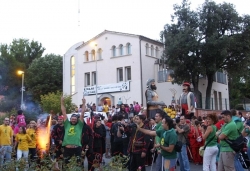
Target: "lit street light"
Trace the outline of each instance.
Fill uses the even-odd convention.
[[[23,109],[24,108],[23,99],[24,85],[24,71],[19,70],[17,73],[20,75],[22,75],[22,81],[21,94],[21,109]]]

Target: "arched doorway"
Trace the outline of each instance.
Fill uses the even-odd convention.
[[[98,98],[102,105],[103,103],[104,105],[104,101],[106,101],[110,107],[113,105],[114,105],[114,96],[113,96],[109,94],[103,94]]]
[[[111,106],[111,99],[109,97],[105,97],[101,99],[101,103],[104,104],[106,101],[107,103],[108,104],[106,105]]]

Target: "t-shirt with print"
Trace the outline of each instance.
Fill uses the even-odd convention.
[[[169,147],[169,145],[175,145],[177,141],[177,135],[175,130],[174,129],[168,130],[167,131],[162,129],[163,130],[160,130],[156,131],[157,137],[158,135],[161,139],[160,145],[164,146],[165,147]],[[177,153],[174,148],[172,152],[168,152],[162,149],[161,152],[162,156],[166,159],[176,159],[177,157]]]
[[[186,144],[186,140],[188,137],[188,135],[190,131],[190,127],[186,124],[182,125],[179,125],[179,128],[184,130],[184,132],[183,133],[179,133],[177,132],[178,137],[178,141],[180,141],[184,144]]]
[[[0,145],[10,145],[12,144],[11,139],[13,135],[13,131],[11,127],[10,126],[2,125],[0,127]]]
[[[227,136],[227,138],[231,140],[235,140],[239,135],[235,122],[232,119],[229,123],[225,123],[221,129],[221,134],[223,134]],[[220,147],[221,152],[233,152],[233,150],[225,140],[221,140],[220,142],[220,146],[221,148]]]
[[[36,144],[37,140],[36,142],[37,135],[36,137],[36,131],[33,129],[30,128],[26,130],[26,133],[30,136],[31,140],[29,143],[28,147],[31,148],[36,148]]]
[[[17,115],[17,122],[19,127],[24,126],[25,127],[26,126],[25,117],[24,115]]]
[[[17,150],[18,149],[24,151],[28,151],[29,149],[28,145],[31,140],[30,136],[27,134],[22,134],[18,133],[17,135],[16,133],[16,137],[15,139],[18,144]]]
[[[83,126],[83,122],[79,120],[77,124],[76,125],[72,125],[67,118],[64,122],[64,125],[65,133],[62,145],[63,146],[69,145],[82,146],[81,143],[82,130]]]

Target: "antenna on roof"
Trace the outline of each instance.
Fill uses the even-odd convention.
[[[78,26],[80,26],[80,0],[78,0]]]

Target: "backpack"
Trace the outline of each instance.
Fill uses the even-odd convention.
[[[183,143],[181,141],[177,141],[175,145],[174,150],[177,152],[181,152],[182,147]],[[165,138],[166,132],[164,132],[163,136],[165,140]]]
[[[247,142],[247,140],[241,133],[238,129],[237,130],[239,134],[239,135],[235,140],[225,139],[225,140],[233,150],[237,153],[241,151],[242,151],[242,150],[245,146]],[[235,122],[237,122],[236,120]]]

